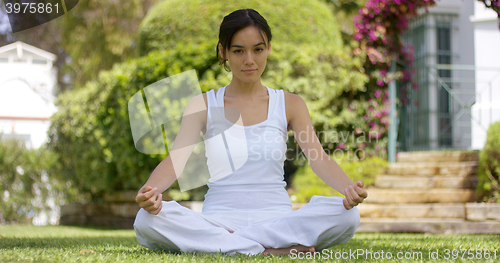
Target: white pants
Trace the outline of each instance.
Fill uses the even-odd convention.
[[[163,201],[163,207],[158,215],[153,215],[140,208],[134,223],[134,227],[138,241],[146,248],[164,250],[175,252],[219,252],[229,254],[235,253],[253,255],[263,252],[265,248],[284,248],[294,245],[314,246],[317,251],[339,244],[343,244],[352,238],[360,222],[360,216],[357,207],[346,210],[342,202],[342,197],[313,196],[309,203],[299,209],[268,218],[262,217],[251,217],[250,211],[247,217],[242,217],[243,213],[239,213],[231,211],[223,211],[215,213],[198,213],[179,204],[175,201]]]

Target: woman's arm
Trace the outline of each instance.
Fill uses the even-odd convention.
[[[161,203],[162,193],[171,186],[182,173],[186,163],[190,156],[196,144],[206,119],[207,112],[206,101],[202,93],[195,97],[188,103],[184,112],[179,131],[174,141],[169,154],[154,170],[145,184],[139,191],[136,197],[136,202],[150,213],[157,214],[161,209]]]
[[[292,130],[297,141],[308,160],[313,172],[319,176],[326,184],[345,195],[344,206],[349,209],[360,203],[367,197],[367,193],[363,186],[363,182],[359,180],[356,184],[351,180],[340,167],[323,149],[318,138],[313,129],[308,109],[303,99],[296,94],[286,93],[287,105],[294,105],[288,108],[287,112],[289,120],[289,126]]]

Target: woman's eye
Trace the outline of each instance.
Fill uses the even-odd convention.
[[[242,50],[234,50],[236,51],[232,51],[235,53],[238,53]]]
[[[259,51],[263,51],[263,49],[261,48],[259,48],[255,50]]]

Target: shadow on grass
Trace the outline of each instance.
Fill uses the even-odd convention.
[[[0,238],[0,248],[6,249],[17,248],[61,248],[91,246],[124,246],[129,247],[140,246],[135,237],[59,237],[32,237],[34,238],[27,237],[15,238],[9,237],[9,238]]]

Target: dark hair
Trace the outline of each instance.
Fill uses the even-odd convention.
[[[219,40],[216,47],[217,57],[219,61],[219,65],[223,65],[225,70],[229,72],[230,70],[226,62],[226,59],[224,59],[220,56],[218,47],[220,42],[222,46],[224,54],[228,48],[231,44],[232,36],[238,31],[249,26],[255,26],[259,31],[264,40],[262,33],[263,31],[267,37],[268,42],[267,47],[272,38],[271,30],[265,19],[256,11],[252,9],[241,9],[235,11],[224,17],[220,27],[219,36]]]

